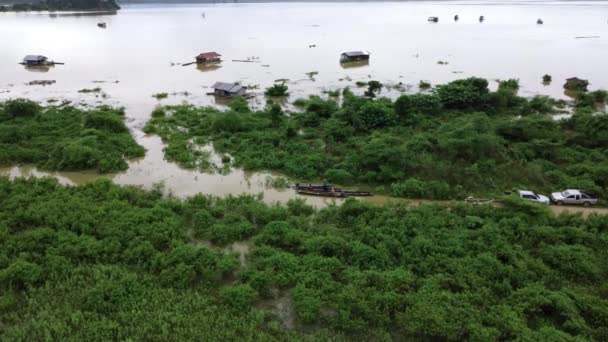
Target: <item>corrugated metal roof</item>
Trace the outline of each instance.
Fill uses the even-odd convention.
[[[40,55],[28,55],[22,60],[25,61],[42,61],[47,59],[47,57]]]
[[[222,55],[219,54],[215,52],[205,52],[207,53],[202,53],[197,56],[196,58],[199,59],[205,59],[221,57]]]
[[[348,52],[344,52],[343,55],[345,55],[349,57],[362,56],[368,56],[369,54],[369,52],[365,51],[352,51]]]
[[[231,93],[235,93],[243,89],[244,89],[244,87],[236,83],[234,83],[216,82],[211,88],[216,89],[224,91]]]

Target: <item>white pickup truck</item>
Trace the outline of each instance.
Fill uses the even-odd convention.
[[[534,202],[546,204],[550,204],[550,201],[548,197],[540,194],[537,194],[531,191],[525,190],[517,190],[517,194],[518,194],[520,198],[526,199]]]
[[[551,194],[551,201],[557,205],[572,204],[581,204],[587,206],[597,204],[598,199],[591,195],[582,191],[573,189],[569,189],[561,192],[555,192]]]

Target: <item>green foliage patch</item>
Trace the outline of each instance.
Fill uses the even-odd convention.
[[[104,173],[127,169],[127,159],[144,156],[144,149],[135,142],[124,123],[124,113],[120,110],[107,107],[100,107],[90,110],[83,110],[71,107],[49,107],[43,108],[29,100],[17,99],[0,103],[0,165],[8,165],[30,163],[49,170],[77,170],[94,169]]]
[[[198,195],[183,201],[163,198],[160,191],[145,191],[135,187],[121,187],[102,179],[86,186],[66,187],[51,179],[0,179],[0,322],[0,340],[222,340],[563,340],[604,340],[608,339],[607,250],[608,216],[552,216],[545,207],[512,198],[502,207],[457,205],[408,207],[403,205],[375,206],[348,199],[343,205],[317,210],[297,200],[282,206],[269,206],[253,196],[218,198]],[[243,266],[223,246],[247,239],[252,246]],[[272,314],[277,298],[288,298],[279,307],[290,316]],[[200,244],[200,239],[213,239],[215,246]],[[286,329],[285,320],[291,320],[291,330]]]
[[[543,96],[525,98],[517,95],[518,80],[503,81],[497,91],[490,91],[486,79],[470,78],[436,86],[431,93],[403,95],[395,100],[354,95],[349,89],[343,90],[343,102],[317,96],[298,100],[296,112],[284,113],[276,104],[258,112],[231,110],[224,112],[211,108],[197,108],[189,106],[167,107],[175,114],[166,117],[156,116],[148,123],[147,130],[158,133],[168,145],[166,156],[187,166],[197,158],[189,144],[191,141],[212,142],[217,151],[233,156],[237,165],[252,170],[268,169],[276,170],[303,181],[328,181],[344,184],[392,185],[392,191],[395,195],[437,198],[461,198],[468,195],[495,195],[514,188],[526,188],[547,192],[570,188],[581,188],[604,197],[608,195],[608,114],[595,112],[596,102],[605,98],[603,91],[592,92],[579,101],[571,118],[558,121],[551,117],[551,113],[560,113],[560,102]]]

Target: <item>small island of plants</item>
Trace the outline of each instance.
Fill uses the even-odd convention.
[[[122,110],[103,106],[94,109],[84,110],[69,106],[55,106],[43,107],[32,101],[21,99],[16,99],[0,103],[0,165],[33,164],[43,169],[52,170],[86,170],[91,169],[103,172],[111,172],[127,169],[127,159],[143,157],[145,150],[135,142],[124,122],[124,114]]]

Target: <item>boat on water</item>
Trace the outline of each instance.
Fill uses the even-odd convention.
[[[344,198],[348,196],[344,193],[339,191],[329,191],[309,190],[297,190],[296,193],[301,195],[305,195],[320,196],[325,197]]]
[[[298,194],[319,196],[332,197],[347,197],[372,196],[371,192],[351,190],[346,190],[334,187],[330,184],[303,184],[297,183],[292,187]]]
[[[96,25],[100,28],[106,28],[107,26],[108,25],[104,22],[101,22]]]

